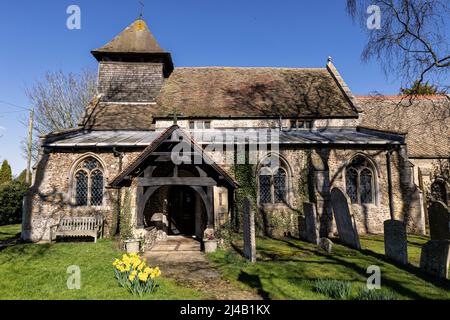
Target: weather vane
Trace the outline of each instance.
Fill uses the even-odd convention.
[[[143,17],[144,9],[145,5],[143,1],[139,1],[139,2],[141,6],[140,19],[144,18]]]

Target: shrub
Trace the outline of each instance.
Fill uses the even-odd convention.
[[[138,295],[141,297],[145,294],[154,292],[158,286],[157,280],[161,273],[159,267],[151,268],[146,265],[146,261],[141,259],[138,254],[132,254],[128,255],[124,254],[122,260],[116,259],[113,264],[115,276],[121,286],[128,289],[133,295]]]
[[[355,300],[397,300],[397,296],[392,292],[388,290],[384,289],[380,290],[370,290],[366,288],[361,288],[363,289],[360,289],[356,297],[355,296]]]
[[[314,290],[317,292],[327,296],[333,299],[348,299],[350,296],[352,290],[352,286],[351,282],[347,281],[343,281],[328,279],[317,279],[314,284]]]
[[[15,224],[21,223],[22,215],[23,202],[23,198],[27,191],[27,186],[19,182],[14,181],[0,185],[0,225],[4,225]]]

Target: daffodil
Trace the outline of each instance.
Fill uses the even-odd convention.
[[[139,275],[139,280],[143,282],[147,282],[149,276],[148,273],[142,272]]]

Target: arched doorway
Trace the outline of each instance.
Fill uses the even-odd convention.
[[[145,227],[154,227],[158,228],[159,240],[166,239],[167,236],[174,235],[196,236],[197,238],[201,238],[208,222],[204,200],[197,190],[192,187],[183,185],[175,186],[163,186],[152,192],[147,201],[144,208],[143,217]]]
[[[168,209],[169,235],[175,235],[179,234],[189,236],[195,235],[197,237],[201,238],[206,227],[207,223],[207,218],[204,203],[197,191],[188,186],[172,186],[169,190],[168,196],[170,200]]]

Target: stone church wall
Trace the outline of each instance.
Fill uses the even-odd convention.
[[[102,207],[79,207],[75,206],[71,195],[72,189],[72,170],[74,165],[82,158],[89,155],[95,156],[100,162],[104,166],[103,170],[105,179],[109,181],[119,173],[119,159],[115,157],[112,152],[99,152],[91,153],[87,151],[71,152],[55,152],[44,154],[37,166],[34,178],[34,183],[28,194],[24,207],[23,236],[24,240],[39,241],[49,241],[49,227],[59,222],[60,219],[65,216],[88,216],[100,214],[104,216],[105,220],[105,236],[109,235],[115,227],[115,218],[117,198],[117,190],[105,189],[104,201]],[[130,163],[140,152],[135,150],[134,152],[125,153],[123,160],[123,167]]]

